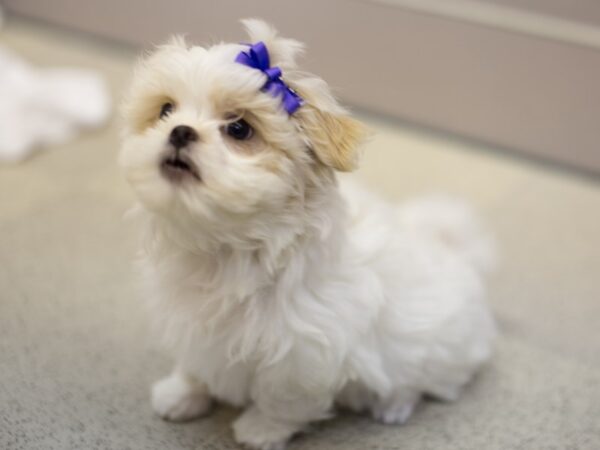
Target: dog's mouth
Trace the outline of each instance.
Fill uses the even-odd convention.
[[[192,178],[200,181],[201,179],[198,168],[190,158],[184,153],[177,151],[170,154],[161,161],[160,168],[163,175],[171,181],[180,181],[188,178]]]

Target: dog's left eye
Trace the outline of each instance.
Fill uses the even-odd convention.
[[[237,140],[248,140],[253,136],[254,132],[253,128],[243,119],[238,120],[227,125],[225,130],[228,135]]]
[[[171,114],[174,108],[174,106],[172,103],[168,102],[168,103],[163,104],[161,108],[159,117],[162,119]]]

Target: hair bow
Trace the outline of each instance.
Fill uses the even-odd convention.
[[[281,78],[282,72],[278,66],[270,67],[270,60],[268,51],[265,44],[261,41],[252,45],[247,44],[249,47],[248,51],[243,51],[238,54],[235,61],[252,68],[260,70],[267,76],[267,80],[262,90],[269,93],[274,97],[281,96],[284,108],[290,116],[302,105],[303,101],[301,97],[293,90],[287,86]]]

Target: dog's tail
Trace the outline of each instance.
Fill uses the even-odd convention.
[[[470,206],[461,200],[452,197],[440,195],[431,195],[404,204],[399,210],[399,217],[402,226],[407,227],[410,231],[429,239],[433,238],[453,251],[457,252],[479,271],[485,274],[493,269],[496,259],[494,242]]]

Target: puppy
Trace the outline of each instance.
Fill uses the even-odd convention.
[[[206,48],[188,45],[179,37],[160,47],[139,64],[124,108],[125,128],[120,164],[139,200],[143,242],[141,260],[146,297],[166,344],[177,360],[172,374],[152,386],[152,406],[166,420],[183,421],[208,413],[213,399],[245,409],[233,425],[235,441],[254,449],[279,449],[308,423],[332,417],[334,405],[369,414],[385,423],[405,423],[424,394],[453,401],[478,367],[489,358],[495,327],[484,299],[482,276],[490,261],[490,243],[467,207],[455,201],[433,197],[397,209],[358,187],[339,182],[336,172],[355,170],[366,130],[335,101],[324,80],[296,69],[296,57],[302,49],[301,43],[279,37],[274,29],[259,20],[245,20],[251,44],[220,44]]]

